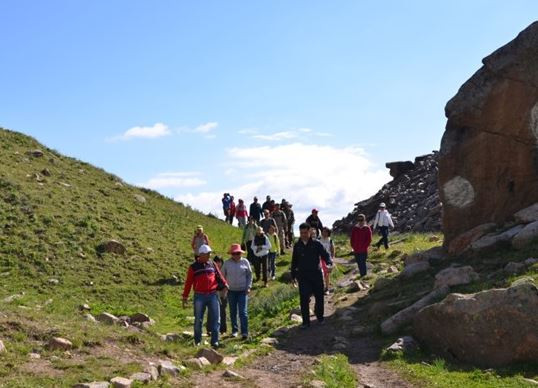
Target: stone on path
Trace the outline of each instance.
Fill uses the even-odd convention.
[[[405,267],[402,271],[399,276],[403,278],[410,278],[416,275],[416,274],[424,272],[429,270],[431,267],[428,261],[425,261],[421,262],[417,262],[408,266]]]
[[[406,336],[396,339],[398,340],[391,345],[385,349],[390,352],[396,352],[401,351],[405,353],[411,351],[418,349],[419,345],[418,344],[414,338],[410,336]]]
[[[32,150],[28,151],[28,154],[36,158],[41,157],[45,156],[44,155],[43,151],[39,149],[34,149],[36,150]]]
[[[160,361],[159,364],[158,369],[160,376],[177,376],[180,374],[181,370],[178,366],[175,366],[172,362],[168,361]]]
[[[6,348],[2,340],[0,340],[0,353],[2,353],[6,352]]]
[[[278,345],[279,342],[278,339],[270,337],[268,337],[261,340],[261,344],[268,345],[272,345],[270,346],[277,345]]]
[[[115,377],[109,381],[111,382],[111,383],[114,388],[130,388],[133,382],[132,380],[126,378],[120,377]]]
[[[142,203],[146,203],[146,199],[143,195],[139,194],[134,194],[134,198],[139,202]]]
[[[139,382],[145,384],[147,384],[153,380],[152,375],[148,373],[144,372],[137,372],[139,373],[135,373],[129,377],[134,382]]]
[[[204,357],[198,357],[196,358],[192,358],[188,359],[183,362],[186,367],[195,370],[200,370],[207,366],[209,366],[212,364]]]
[[[517,249],[521,249],[530,244],[531,242],[538,241],[538,221],[536,221],[526,225],[518,234],[516,234],[512,240],[512,246]]]
[[[103,312],[95,317],[97,321],[107,324],[111,325],[115,324],[119,324],[120,321],[119,318],[109,313],[105,312]]]
[[[293,322],[298,323],[302,323],[302,317],[300,315],[296,314],[291,314],[290,316],[290,320]]]
[[[91,382],[89,383],[80,383],[73,386],[73,388],[107,388],[111,385],[107,382]]]
[[[525,271],[526,267],[525,263],[510,262],[504,267],[504,271],[509,274],[517,274],[521,273]]]
[[[530,223],[536,221],[538,221],[538,203],[536,203],[515,213],[514,216],[516,222],[524,224]]]
[[[434,288],[439,288],[447,286],[449,287],[468,284],[473,282],[479,279],[479,276],[474,270],[471,266],[465,266],[463,267],[453,267],[447,268],[439,272],[435,277]]]
[[[212,364],[218,364],[222,362],[224,358],[221,354],[216,351],[217,350],[204,348],[199,350],[196,356],[197,358],[204,357]]]
[[[73,346],[72,342],[66,339],[59,337],[55,337],[51,339],[50,339],[48,343],[48,348],[51,350],[69,350],[73,348]]]
[[[159,370],[155,364],[151,363],[144,369],[144,373],[146,373],[150,375],[152,381],[158,380],[159,376]]]
[[[245,378],[239,374],[235,372],[230,370],[226,370],[223,374],[222,376],[225,378],[228,378],[242,380]]]
[[[222,364],[226,366],[233,366],[238,359],[238,357],[233,357],[227,356],[223,358]]]

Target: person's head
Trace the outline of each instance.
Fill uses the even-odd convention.
[[[300,234],[300,238],[303,240],[306,240],[310,238],[310,230],[311,228],[309,224],[307,223],[302,223],[299,227]]]
[[[239,244],[232,244],[230,248],[229,253],[234,261],[238,261],[241,259],[242,255],[245,252],[241,249],[241,245]]]
[[[380,210],[385,210],[386,208],[386,204],[383,202],[381,202],[379,206]]]
[[[274,225],[271,225],[269,228],[268,232],[272,235],[272,234],[276,233],[276,229],[275,229]]]
[[[198,261],[203,263],[208,262],[209,259],[212,251],[211,247],[208,245],[205,244],[201,246],[200,247],[198,251]]]
[[[230,198],[233,202],[234,199],[234,196],[230,196]]]
[[[204,232],[203,226],[199,225],[198,225],[195,230],[195,233],[199,235],[199,234],[203,234]]]
[[[250,225],[254,224],[254,219],[253,217],[249,217],[248,220],[248,224],[252,224]]]
[[[273,207],[275,204],[275,200],[271,200],[270,203]]]
[[[359,225],[362,226],[366,224],[366,216],[363,214],[359,214],[357,218],[358,222]]]
[[[270,211],[266,209],[265,211],[264,209],[264,216],[265,218],[269,218],[270,216]]]
[[[319,212],[317,208],[313,208],[311,213],[313,214],[311,215],[317,216]]]
[[[329,238],[331,235],[331,230],[327,227],[323,227],[322,231],[321,234],[322,232],[322,237],[327,238]]]
[[[239,204],[243,204],[245,202],[241,199],[239,199],[238,202]]]
[[[254,203],[257,203],[258,202],[258,198],[255,196],[253,199]]]
[[[213,259],[214,263],[220,268],[222,267],[223,263],[223,259],[221,257],[217,256],[216,255]]]
[[[275,203],[275,205],[274,209],[276,210],[280,210],[280,205],[281,204]]]
[[[318,234],[317,228],[311,227],[310,230],[310,237],[315,239],[316,237],[317,239],[317,232]]]
[[[271,201],[271,196],[269,195],[267,195],[266,198],[267,201]]]
[[[264,233],[264,231],[262,227],[260,226],[258,226],[256,231],[258,235],[263,235]]]

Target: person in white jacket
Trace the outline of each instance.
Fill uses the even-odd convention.
[[[251,248],[254,254],[255,258],[254,267],[255,267],[256,281],[259,281],[260,277],[260,268],[262,272],[262,279],[265,287],[267,287],[268,277],[268,257],[271,246],[270,240],[268,238],[265,234],[263,229],[261,226],[257,228],[257,232],[255,237],[251,244]]]
[[[390,227],[394,228],[394,224],[391,217],[390,213],[386,210],[386,204],[382,202],[379,206],[379,209],[376,215],[373,226],[374,232],[378,226],[382,237],[377,243],[376,246],[379,249],[382,244],[384,245],[385,249],[389,249],[389,229]]]

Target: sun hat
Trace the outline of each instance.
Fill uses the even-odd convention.
[[[383,202],[381,202],[379,206],[381,208],[385,208],[386,206],[387,205]]]
[[[205,244],[203,246],[202,244],[198,250],[198,253],[199,255],[208,254],[212,252],[212,250],[210,246]]]
[[[314,208],[313,210],[312,208],[312,213],[315,213],[313,212],[317,213],[320,211],[316,208]]]
[[[230,254],[241,253],[246,253],[241,249],[241,245],[239,244],[232,244],[229,251]]]

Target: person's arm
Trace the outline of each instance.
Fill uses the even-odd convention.
[[[274,237],[275,250],[278,252],[278,247],[280,247],[280,239],[278,235],[276,233]]]
[[[275,228],[275,233],[277,234],[279,233],[279,229],[273,217],[272,219],[272,224]]]
[[[194,277],[194,273],[192,269],[193,268],[189,266],[183,292],[183,303],[185,304],[188,298],[191,289],[193,285]]]
[[[247,292],[250,292],[250,290],[252,287],[252,270],[250,264],[250,263],[247,259],[246,261],[247,269],[246,274]]]
[[[291,276],[294,282],[296,280],[297,276],[298,268],[297,270],[298,256],[296,245],[295,247],[294,245],[292,255],[292,259],[290,267]]]
[[[206,245],[211,245],[210,242],[210,241],[207,234],[204,234],[204,238],[206,243]]]
[[[367,230],[367,246],[369,246],[371,244],[372,240],[372,231],[368,225]]]
[[[248,224],[244,227],[242,237],[242,243],[243,245],[246,244],[247,241],[246,240],[248,225]]]
[[[389,223],[389,225],[393,228],[394,228],[394,224],[392,218],[390,214],[387,214],[388,219]]]
[[[376,214],[374,221],[373,228],[373,230],[375,230],[379,221],[380,216],[380,212],[378,211]]]
[[[252,251],[256,254],[257,252],[255,243],[255,239],[253,239],[251,243],[251,247]]]
[[[336,254],[335,256],[335,246],[331,238],[331,244],[330,242],[331,246],[330,244],[331,251],[330,254],[331,252],[331,257],[334,258],[335,258]]]
[[[283,220],[284,232],[286,232],[288,223],[288,220],[285,214],[285,213],[282,212]]]
[[[320,242],[317,242],[318,249],[319,255],[322,259],[326,262],[327,266],[332,266],[332,264],[333,264],[329,253],[325,248]]]
[[[225,277],[223,276],[221,271],[218,266],[219,265],[214,264],[215,272],[217,279],[218,283],[220,279],[220,281],[224,286],[224,288],[228,289],[228,284]]]
[[[265,244],[262,248],[262,249],[266,249],[266,250],[270,251],[272,247],[270,240],[266,235],[265,237]]]

